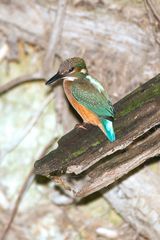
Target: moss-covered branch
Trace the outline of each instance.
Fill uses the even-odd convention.
[[[148,159],[160,153],[160,148],[158,139],[160,136],[159,128],[160,120],[160,110],[159,106],[160,100],[160,75],[158,75],[115,104],[116,114],[116,118],[114,123],[117,139],[114,143],[109,143],[103,133],[96,127],[91,125],[87,125],[87,130],[74,128],[72,131],[61,138],[58,143],[59,147],[35,163],[35,173],[47,176],[59,176],[67,186],[69,181],[69,186],[77,192],[77,195],[86,195],[101,188],[110,184],[130,171]],[[76,184],[71,183],[74,178],[73,174],[79,174],[79,176],[84,182],[84,187],[81,182],[81,189],[77,188]],[[66,181],[66,175],[70,179]],[[104,177],[102,181],[101,175]],[[111,177],[109,179],[107,174]],[[65,174],[65,181],[63,177]]]

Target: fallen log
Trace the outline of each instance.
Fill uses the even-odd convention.
[[[91,125],[87,125],[87,130],[81,129],[74,129],[59,140],[57,149],[51,152],[35,163],[35,173],[53,178],[74,192],[75,196],[84,197],[109,185],[140,165],[148,159],[160,155],[160,144],[159,140],[160,136],[160,109],[159,105],[160,101],[160,75],[157,76],[136,89],[130,94],[115,104],[116,118],[114,123],[117,140],[113,143],[109,143],[101,131],[96,127]]]

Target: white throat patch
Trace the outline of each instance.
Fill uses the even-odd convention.
[[[85,74],[87,73],[87,70],[85,69],[81,69],[80,73],[81,72]]]
[[[69,81],[73,81],[77,79],[76,77],[71,76],[67,76],[62,79],[64,79]]]
[[[89,75],[86,76],[86,77],[90,82],[99,92],[103,92],[104,90],[104,89],[100,82],[99,82],[95,79]]]

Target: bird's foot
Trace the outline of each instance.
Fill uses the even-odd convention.
[[[84,126],[87,124],[84,123],[80,123],[82,124],[77,124],[76,123],[75,128],[80,128],[86,130],[88,129]]]

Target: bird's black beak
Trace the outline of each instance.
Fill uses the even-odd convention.
[[[58,80],[63,79],[63,76],[60,74],[59,73],[58,71],[57,73],[44,84],[49,85]]]

